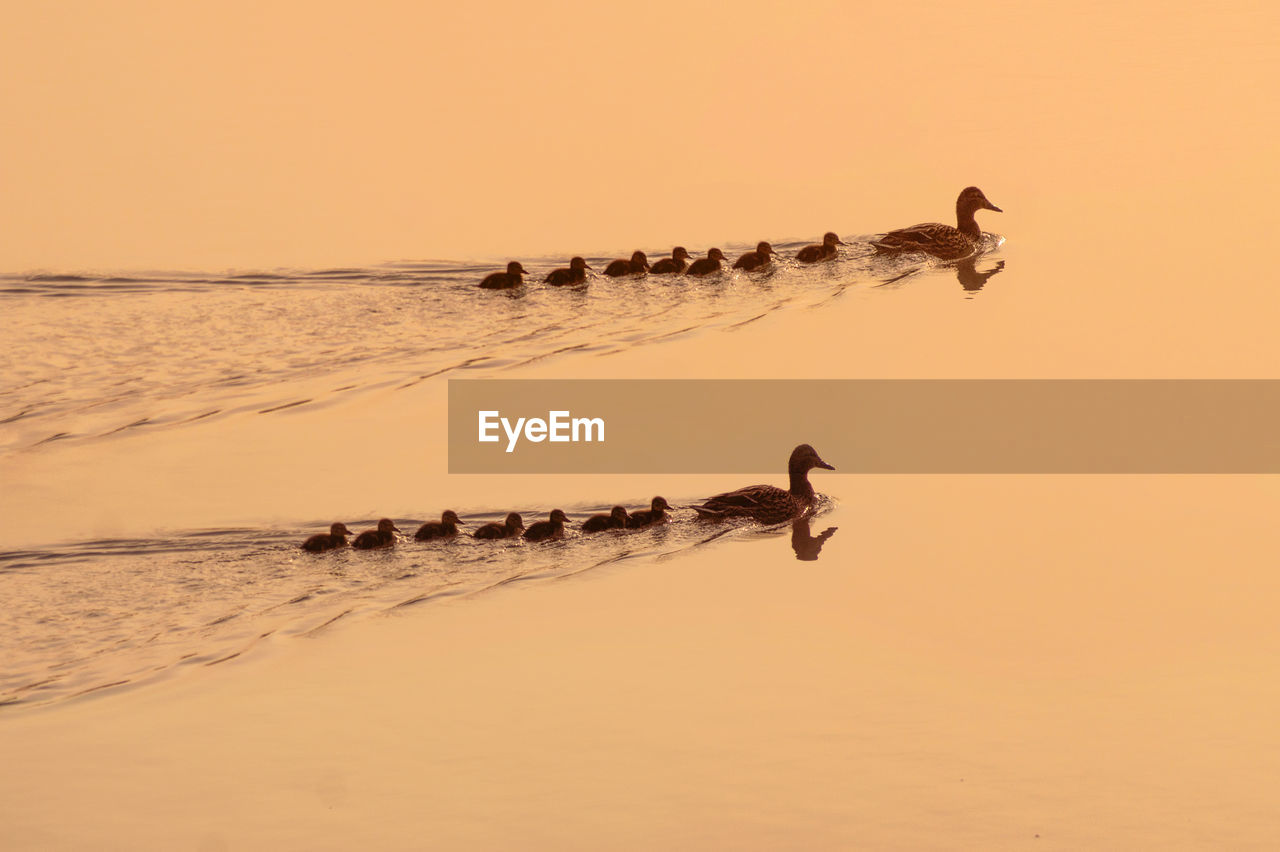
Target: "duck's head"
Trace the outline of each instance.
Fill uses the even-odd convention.
[[[772,254],[776,254],[776,252],[768,242],[762,241],[757,244],[756,253],[763,256],[767,256]]]
[[[723,261],[726,259],[721,249],[717,248],[713,248],[708,251],[707,257],[711,260]]]
[[[671,508],[663,496],[655,496],[651,502],[651,510],[655,512],[665,510]]]
[[[677,261],[686,260],[690,258],[691,256],[685,247],[681,246],[675,246],[672,253],[672,258]]]
[[[832,232],[827,232],[823,238],[823,244],[827,246],[842,245],[848,245],[840,239],[836,233]]]
[[[550,521],[554,523],[558,522],[562,524],[568,521],[567,515],[561,509],[554,509],[550,514]]]
[[[631,257],[631,263],[636,264],[640,264],[647,268],[648,268],[647,255],[642,251],[634,251]]]
[[[818,468],[829,470],[836,470],[833,466],[823,461],[812,446],[807,444],[802,444],[795,448],[790,457],[788,467],[790,472],[806,472],[811,469]]]
[[[528,274],[519,261],[513,261],[508,263],[507,268],[507,275]]]
[[[983,209],[999,212],[1004,212],[991,203],[977,186],[969,186],[962,190],[957,200],[957,212],[962,215],[971,214],[975,211]]]
[[[591,268],[584,258],[580,257],[573,257],[570,262],[570,267],[572,270],[579,271]]]
[[[330,534],[335,536],[344,535],[352,535],[351,531],[342,523],[333,523],[330,528]]]
[[[628,516],[627,510],[622,506],[614,506],[609,514],[614,521],[625,522]]]
[[[452,510],[445,510],[442,515],[442,523],[458,525],[464,525],[464,522],[461,521],[456,513]]]
[[[505,521],[505,525],[508,529],[519,530],[523,530],[524,528],[522,517],[519,513],[512,512],[507,515]]]
[[[377,529],[380,533],[401,532],[390,518],[383,518],[378,521]]]

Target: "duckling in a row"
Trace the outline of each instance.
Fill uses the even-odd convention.
[[[712,274],[721,270],[721,264],[727,260],[720,248],[713,248],[708,251],[707,257],[698,259],[691,264],[687,270],[687,274],[700,277]]]
[[[382,518],[375,529],[366,530],[357,535],[351,546],[356,549],[376,549],[391,546],[395,541],[394,534],[400,532],[391,519]]]
[[[540,521],[533,524],[524,531],[523,538],[528,541],[543,541],[563,537],[564,525],[568,520],[567,516],[561,509],[555,509],[550,514],[548,521]]]
[[[762,241],[757,244],[756,250],[744,254],[734,263],[732,268],[750,271],[766,266],[771,262],[771,256],[778,254],[768,242]]]
[[[624,529],[628,521],[628,513],[624,506],[614,506],[610,513],[593,515],[582,524],[581,529],[584,533],[591,533],[605,531],[611,529]]]
[[[586,270],[592,268],[582,257],[576,256],[571,259],[569,267],[557,269],[548,274],[544,280],[545,283],[555,286],[563,286],[583,283],[586,279]]]
[[[453,510],[445,510],[440,522],[429,522],[422,524],[413,537],[418,541],[427,541],[435,539],[455,537],[458,531],[457,526],[464,524]]]
[[[973,254],[981,243],[982,233],[976,222],[975,212],[984,209],[1002,213],[1001,208],[994,206],[975,185],[963,189],[956,201],[957,228],[940,223],[925,223],[890,231],[871,244],[880,253],[923,252],[942,259],[959,259]]]
[[[796,259],[803,263],[812,263],[831,259],[835,257],[838,250],[835,246],[846,245],[835,232],[828,232],[824,235],[822,243],[805,246],[796,254]]]
[[[313,535],[304,541],[301,547],[304,551],[316,553],[347,546],[346,536],[353,535],[344,523],[332,523],[329,533],[322,533]]]
[[[651,502],[651,509],[634,512],[627,519],[627,529],[636,529],[645,527],[662,522],[666,519],[666,510],[671,507],[662,496],[655,496]]]
[[[815,467],[830,470],[836,469],[821,459],[812,446],[803,443],[793,450],[788,463],[790,487],[786,490],[770,485],[755,485],[709,497],[703,504],[693,507],[701,519],[722,520],[733,517],[748,517],[766,524],[778,523],[799,517],[806,513],[816,500],[816,494],[808,478],[808,472]]]
[[[687,267],[687,262],[691,257],[686,248],[682,246],[673,247],[672,257],[661,259],[652,265],[649,271],[650,275],[679,274],[684,272]]]
[[[629,259],[617,259],[610,262],[604,270],[605,275],[611,277],[620,277],[628,275],[638,275],[649,271],[650,267],[645,252],[636,250]]]
[[[503,289],[517,287],[523,284],[523,275],[529,274],[519,262],[513,261],[508,263],[506,272],[496,272],[489,275],[478,286],[485,289]]]
[[[507,515],[503,523],[492,522],[484,524],[475,530],[473,537],[477,539],[492,540],[518,537],[524,530],[523,520],[520,514],[513,512]]]
[[[640,529],[664,521],[669,504],[662,496],[653,497],[649,510],[642,510],[629,514],[624,506],[614,506],[609,514],[597,514],[590,517],[582,524],[581,529],[585,534],[615,529]]]

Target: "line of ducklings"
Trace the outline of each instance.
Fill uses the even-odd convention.
[[[961,191],[956,203],[957,226],[935,223],[923,223],[887,232],[869,243],[880,254],[924,253],[946,260],[956,260],[973,254],[981,244],[982,234],[974,215],[980,209],[1004,212],[989,202],[980,188],[970,186]],[[650,264],[644,251],[635,251],[629,259],[615,259],[604,268],[603,275],[613,278],[638,275],[685,275],[704,277],[721,271],[729,261],[720,248],[711,248],[703,258],[694,259],[684,246],[676,246],[670,256]],[[839,246],[847,245],[835,232],[827,232],[820,243],[805,246],[796,253],[795,260],[806,265],[831,260],[837,256]],[[567,268],[554,269],[545,276],[543,283],[554,286],[570,286],[584,283],[591,267],[582,256],[574,256]],[[517,261],[510,261],[505,272],[493,272],[480,282],[479,287],[486,289],[508,289],[524,285],[523,275],[532,274]],[[760,241],[755,250],[745,253],[732,263],[731,269],[750,271],[766,268],[780,254],[766,241]]]

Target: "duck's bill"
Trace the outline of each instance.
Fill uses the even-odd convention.
[[[987,209],[996,212],[1003,212],[1002,209],[992,204],[988,201],[985,205],[985,209]]]
[[[817,466],[823,469],[834,471],[835,467],[829,464],[819,460]]]

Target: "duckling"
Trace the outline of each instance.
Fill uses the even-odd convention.
[[[656,496],[652,499],[650,510],[643,510],[632,513],[628,518],[627,527],[631,529],[641,528],[661,522],[666,520],[666,510],[670,508],[668,503],[662,496]]]
[[[627,526],[628,518],[627,510],[621,506],[614,506],[609,514],[596,514],[585,521],[580,529],[585,533],[590,533],[603,531],[611,529],[622,529]]]
[[[503,289],[517,287],[523,284],[522,276],[528,273],[518,261],[508,262],[506,272],[495,272],[485,277],[478,286],[485,289]]]
[[[804,247],[797,253],[796,258],[799,262],[810,263],[832,259],[837,255],[837,245],[847,245],[833,232],[827,232],[824,236],[821,244],[815,244]]]
[[[316,534],[308,538],[301,546],[304,551],[316,553],[347,546],[346,535],[353,535],[344,523],[332,523],[329,533]]]
[[[604,271],[605,275],[611,277],[619,277],[633,274],[638,275],[646,272],[650,269],[646,254],[642,251],[635,251],[629,260],[625,259],[617,259],[608,264]]]
[[[940,223],[924,223],[888,232],[871,244],[877,251],[883,253],[923,252],[942,259],[957,259],[973,254],[981,243],[982,233],[975,219],[975,211],[983,209],[1002,212],[1001,208],[995,207],[975,185],[962,190],[956,201],[957,228]]]
[[[776,252],[768,242],[760,241],[755,250],[744,254],[733,264],[733,269],[740,269],[748,271],[754,270],[767,265],[771,262],[771,255],[776,255]]]
[[[691,257],[685,247],[677,246],[673,249],[671,258],[663,258],[652,265],[649,270],[649,275],[674,274],[684,273],[687,266],[686,262]]]
[[[512,512],[507,515],[503,524],[492,522],[483,525],[476,529],[473,535],[476,539],[499,539],[516,537],[524,531],[524,525],[520,514]]]
[[[352,547],[358,549],[374,549],[388,547],[395,543],[394,533],[400,532],[391,519],[383,518],[378,523],[377,528],[363,531],[352,541]]]
[[[708,253],[707,257],[694,261],[687,270],[687,274],[697,276],[704,276],[712,274],[721,270],[721,263],[726,260],[725,256],[719,248],[711,248]]]
[[[544,280],[548,284],[555,286],[562,286],[583,283],[586,279],[586,270],[593,268],[581,257],[572,257],[569,268],[563,268],[557,269],[548,274]]]
[[[565,513],[559,509],[551,511],[549,520],[536,522],[526,529],[522,537],[528,541],[542,541],[562,537],[565,523],[568,519]]]
[[[464,524],[453,510],[445,510],[440,522],[430,522],[422,524],[413,537],[418,541],[427,541],[438,538],[448,538],[457,535],[457,526]]]
[[[814,490],[808,479],[808,471],[815,467],[830,470],[836,469],[822,460],[812,446],[803,444],[796,447],[789,458],[788,469],[790,488],[785,490],[772,485],[754,485],[708,498],[702,505],[694,507],[700,518],[720,520],[732,517],[748,517],[763,523],[780,523],[803,515],[812,505],[816,498]]]

